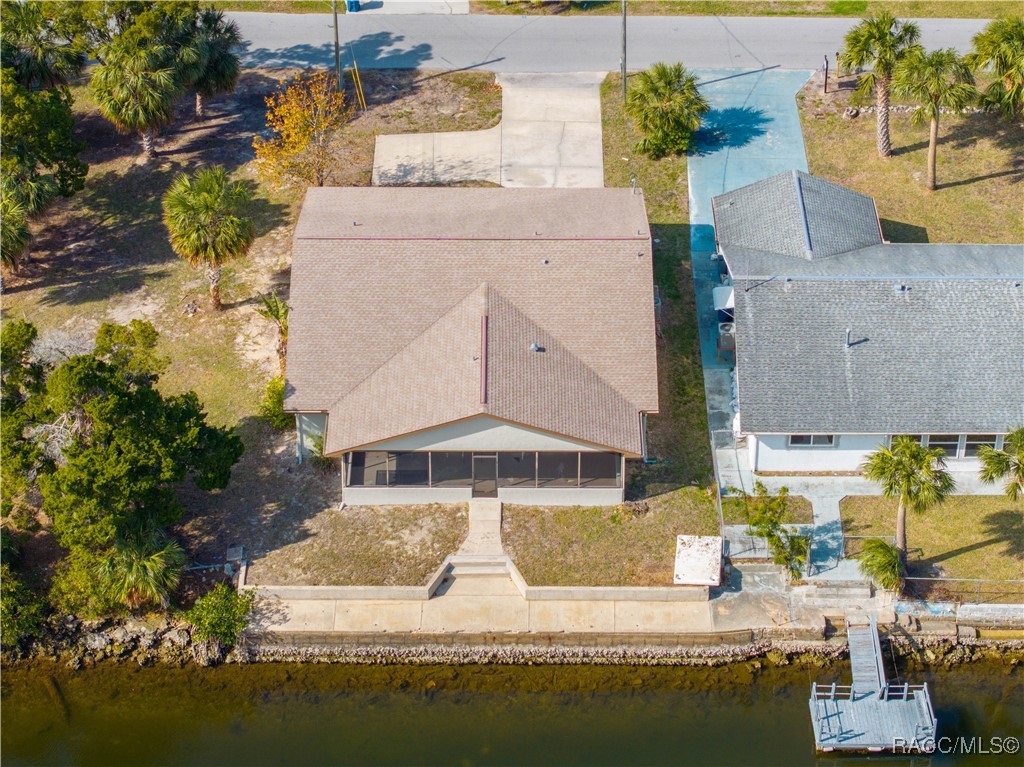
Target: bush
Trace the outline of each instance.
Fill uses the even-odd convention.
[[[859,567],[862,574],[884,589],[900,592],[904,583],[905,569],[903,558],[899,549],[893,544],[883,539],[868,539],[864,544],[862,549],[855,555],[859,562]]]
[[[184,613],[182,617],[192,624],[195,636],[199,639],[205,641],[215,640],[226,646],[233,646],[248,625],[255,594],[251,591],[240,593],[223,583],[219,583],[209,592],[198,599],[192,608]]]
[[[807,538],[790,532],[781,522],[788,512],[788,488],[781,488],[776,496],[770,496],[764,484],[759,481],[755,483],[755,492],[753,496],[743,492],[739,494],[744,505],[748,524],[748,534],[764,539],[774,562],[787,568],[792,578],[800,578],[808,559],[809,543]]]
[[[332,469],[334,465],[333,459],[324,455],[324,438],[321,434],[311,438],[311,447],[308,457],[312,466],[318,470],[325,471]]]
[[[24,642],[41,634],[44,615],[44,602],[22,582],[8,565],[3,563],[0,567],[0,644],[5,649],[16,649],[21,647]]]
[[[294,427],[294,416],[284,412],[285,379],[279,376],[272,379],[267,386],[259,410],[259,415],[265,419],[275,430],[285,430]]]
[[[83,548],[77,548],[72,550],[68,556],[60,565],[53,579],[49,595],[49,602],[59,611],[88,619],[106,616],[115,610],[115,605],[97,574],[102,561],[101,557]]]

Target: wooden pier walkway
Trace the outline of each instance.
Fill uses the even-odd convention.
[[[927,684],[889,683],[886,678],[876,619],[872,615],[868,626],[849,626],[848,634],[853,685],[813,685],[809,703],[817,750],[822,751],[847,750],[876,752],[905,748],[927,751],[934,749],[937,722],[932,709]]]

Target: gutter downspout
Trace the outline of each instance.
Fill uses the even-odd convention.
[[[296,456],[299,464],[302,465],[303,454],[303,450],[302,446],[304,441],[304,437],[301,424],[300,414],[296,412],[295,419],[297,436],[296,451]]]

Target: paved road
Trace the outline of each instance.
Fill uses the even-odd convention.
[[[361,68],[480,68],[500,72],[609,71],[619,67],[620,21],[615,17],[364,15],[356,14],[341,16],[341,40],[346,49],[351,43]],[[836,18],[672,17],[632,17],[629,21],[629,68],[642,69],[659,60],[679,60],[694,68],[757,68],[775,66],[792,69],[819,68],[824,53],[833,56],[853,19]],[[333,64],[333,37],[330,15],[233,13],[248,44],[245,60],[248,65],[292,66]],[[925,46],[967,48],[972,35],[984,26],[984,20],[919,19]]]

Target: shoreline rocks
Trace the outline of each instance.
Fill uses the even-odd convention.
[[[65,620],[54,625],[52,633],[19,656],[5,652],[4,663],[48,659],[75,670],[107,661],[140,665],[213,666],[222,663],[334,663],[368,665],[625,665],[648,666],[719,666],[734,664],[784,666],[794,662],[825,666],[848,657],[846,638],[797,639],[773,636],[743,643],[675,646],[666,643],[615,645],[614,639],[599,646],[574,646],[567,636],[565,644],[540,643],[525,636],[513,643],[441,644],[433,643],[409,644],[407,636],[398,645],[382,636],[379,644],[295,645],[277,637],[273,642],[250,637],[228,652],[217,643],[195,640],[186,624],[164,621],[154,626],[133,620],[114,622],[81,622]],[[932,635],[894,631],[882,639],[895,655],[912,664],[949,667],[987,658],[1010,656],[1013,663],[1024,662],[1024,639],[984,639],[969,627],[960,627],[951,634]]]

